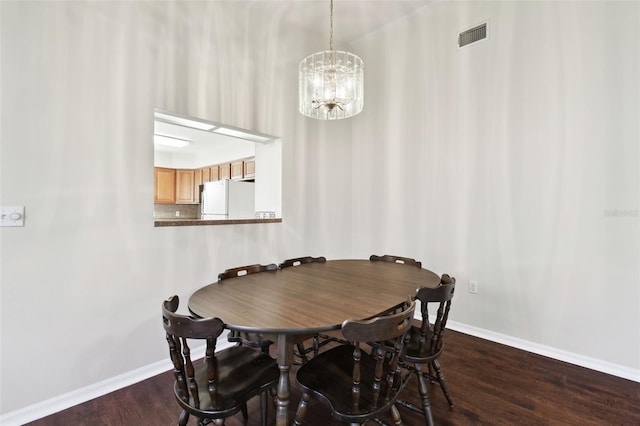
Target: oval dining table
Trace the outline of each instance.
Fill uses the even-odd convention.
[[[276,426],[288,426],[288,415],[291,387],[289,375],[294,356],[294,344],[307,339],[317,333],[340,329],[342,323],[348,319],[367,319],[388,311],[414,297],[417,288],[438,286],[441,278],[431,271],[413,266],[383,261],[357,260],[331,260],[326,262],[309,263],[277,270],[236,277],[208,285],[196,291],[189,299],[188,307],[193,314],[202,317],[219,317],[230,330],[243,331],[261,334],[264,338],[276,342],[277,360],[280,372],[277,388],[277,399]]]

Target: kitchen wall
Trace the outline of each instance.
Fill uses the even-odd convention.
[[[1,415],[16,418],[79,398],[79,389],[107,388],[169,364],[159,314],[162,299],[178,293],[184,310],[188,296],[228,266],[272,262],[299,255],[324,255],[330,258],[365,257],[372,253],[392,253],[419,258],[428,269],[454,274],[460,283],[452,315],[454,322],[556,349],[636,374],[640,371],[640,309],[638,187],[638,2],[439,2],[410,18],[361,40],[353,47],[366,63],[365,111],[353,119],[328,123],[305,118],[297,112],[297,68],[300,58],[325,47],[325,41],[306,36],[303,29],[284,27],[278,17],[287,3],[275,3],[273,16],[259,16],[242,2],[4,2],[0,3],[1,115],[0,196],[3,205],[26,205],[25,228],[0,228]],[[154,228],[151,213],[153,198],[153,111],[155,107],[283,137],[283,223],[201,227]],[[456,49],[456,32],[490,17],[492,38],[476,48]],[[481,293],[470,296],[465,289],[468,279],[478,279]],[[25,382],[41,384],[26,393],[17,391]],[[606,335],[606,346],[596,340]]]

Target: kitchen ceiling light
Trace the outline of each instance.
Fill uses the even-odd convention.
[[[181,148],[188,146],[190,142],[189,140],[182,139],[169,136],[155,134],[154,137],[154,144],[162,145],[167,146]]]
[[[299,111],[305,116],[318,119],[329,120],[348,118],[361,112],[363,108],[363,93],[364,67],[362,59],[351,53],[343,51],[334,51],[333,46],[333,0],[330,0],[330,50],[313,53],[301,61],[299,68]]]

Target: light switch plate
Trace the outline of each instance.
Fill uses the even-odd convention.
[[[24,226],[24,216],[25,206],[2,206],[0,209],[0,226],[5,227],[19,227]]]

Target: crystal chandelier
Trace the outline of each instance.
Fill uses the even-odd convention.
[[[299,67],[299,112],[308,117],[325,120],[332,120],[348,118],[361,112],[363,108],[363,93],[364,67],[362,59],[351,53],[343,51],[334,51],[333,46],[333,0],[330,2],[330,37],[329,50],[314,53],[302,60]]]

